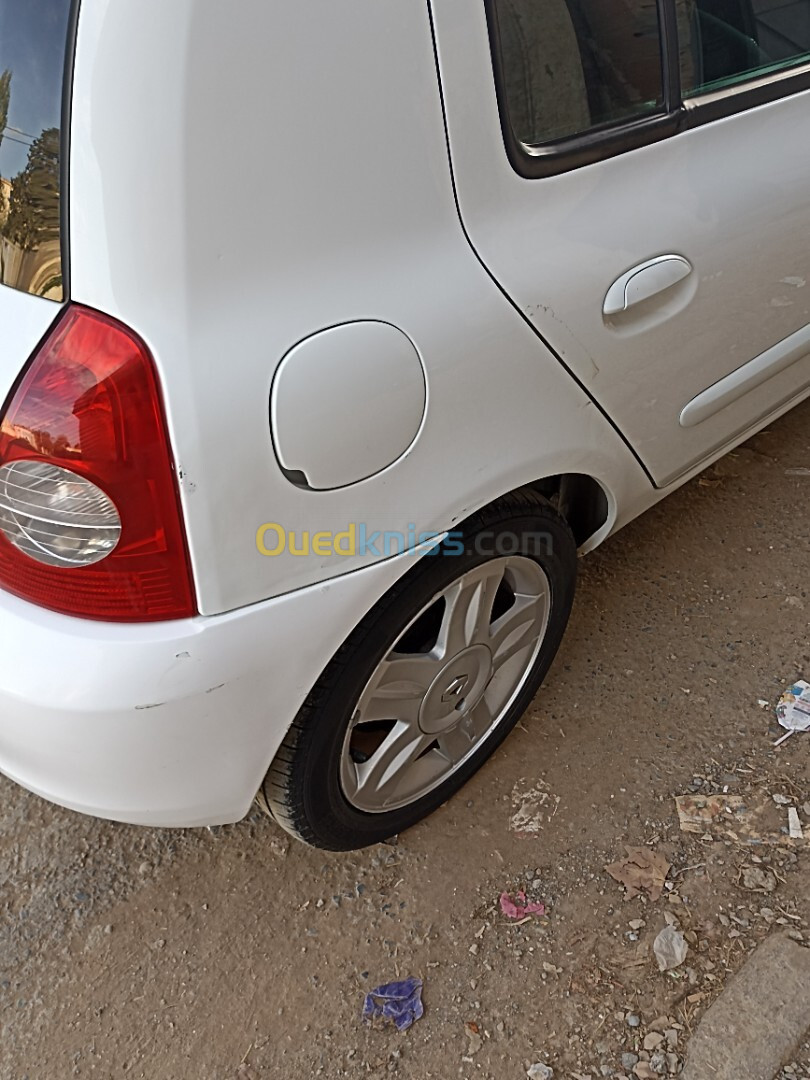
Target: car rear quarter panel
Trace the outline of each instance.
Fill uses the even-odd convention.
[[[442,531],[497,495],[543,475],[572,470],[594,475],[609,493],[612,523],[649,499],[651,487],[622,441],[483,270],[462,233],[455,205],[427,5],[408,0],[301,0],[294,4],[204,0],[82,0],[77,47],[71,158],[72,298],[119,317],[144,336],[156,357],[165,391],[201,609],[213,615],[358,568],[369,556],[260,556],[255,532],[266,521],[300,531],[339,531],[364,521],[369,529]],[[274,372],[287,351],[313,332],[351,320],[377,320],[401,327],[417,346],[427,374],[428,404],[420,435],[405,456],[377,476],[340,490],[315,492],[294,488],[278,467],[269,431],[269,399]]]

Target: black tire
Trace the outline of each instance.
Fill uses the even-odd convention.
[[[369,612],[330,662],[300,710],[266,776],[259,799],[283,828],[312,847],[335,851],[351,850],[378,843],[409,828],[444,802],[466,782],[503,741],[533,699],[557,652],[569,618],[575,590],[577,556],[575,542],[567,523],[545,499],[531,491],[523,490],[506,496],[469,519],[459,528],[465,552],[450,557],[442,553],[424,556]],[[497,539],[508,534],[515,549],[509,554],[523,554],[541,565],[551,587],[551,603],[546,633],[528,677],[507,712],[473,755],[438,787],[406,806],[378,813],[362,813],[345,798],[340,782],[340,764],[345,735],[361,693],[373,672],[427,602],[468,571],[502,553]],[[484,534],[488,537],[486,553],[475,540]]]

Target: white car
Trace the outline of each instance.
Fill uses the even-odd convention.
[[[238,821],[258,793],[281,825],[310,844],[338,850],[374,843],[415,823],[458,789],[502,742],[538,689],[560,644],[574,596],[577,557],[807,395],[810,382],[810,0],[300,0],[285,4],[256,0],[0,0],[0,425],[0,770],[29,789],[81,812],[145,825],[188,826]]]

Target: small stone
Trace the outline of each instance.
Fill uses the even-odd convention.
[[[665,1053],[659,1051],[653,1054],[650,1061],[650,1065],[653,1071],[656,1076],[665,1076],[668,1072],[667,1058]]]
[[[632,1014],[627,1014],[625,1018],[627,1026],[631,1028],[639,1028],[641,1021],[639,1016],[631,1013]]]
[[[623,1069],[631,1072],[639,1061],[639,1058],[637,1054],[630,1052],[624,1052],[621,1056],[621,1064]]]
[[[772,872],[760,866],[744,866],[742,872],[742,884],[745,889],[758,892],[769,893],[775,891],[777,884],[776,879]]]
[[[677,1048],[679,1039],[679,1032],[673,1028],[670,1028],[665,1031],[665,1037],[669,1048],[673,1050]]]
[[[527,1073],[528,1080],[553,1080],[553,1069],[543,1063],[535,1063],[528,1068]]]
[[[654,1032],[654,1031],[647,1034],[644,1039],[643,1045],[645,1050],[650,1051],[656,1050],[664,1043],[664,1035],[659,1032]]]
[[[638,931],[646,926],[646,922],[642,919],[635,919],[629,922],[630,929],[634,931]]]
[[[469,948],[469,953],[473,955],[478,955],[479,947],[477,943],[472,943]]]
[[[648,1029],[653,1032],[664,1032],[667,1028],[671,1026],[671,1022],[669,1016],[662,1015],[655,1019],[652,1023],[648,1025]]]
[[[657,1075],[650,1064],[641,1060],[633,1069],[633,1074],[640,1080],[656,1080]]]
[[[144,876],[150,873],[152,869],[152,865],[147,861],[143,861],[139,866],[138,871],[140,875]]]
[[[278,856],[279,859],[284,859],[289,849],[289,841],[288,837],[270,836],[270,849],[274,855]]]
[[[669,1052],[666,1056],[667,1065],[670,1075],[676,1075],[680,1066],[680,1060],[677,1054]]]

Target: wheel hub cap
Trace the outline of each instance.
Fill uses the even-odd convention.
[[[419,728],[426,734],[439,734],[452,729],[479,703],[493,673],[493,660],[491,652],[486,645],[474,645],[460,652],[444,666],[427,691],[419,711]]]
[[[342,791],[350,804],[364,813],[382,813],[414,803],[449,779],[496,732],[531,673],[545,636],[551,605],[551,588],[544,570],[536,561],[522,555],[500,557],[472,566],[428,599],[403,630],[374,669],[360,695],[345,734],[340,766]]]

